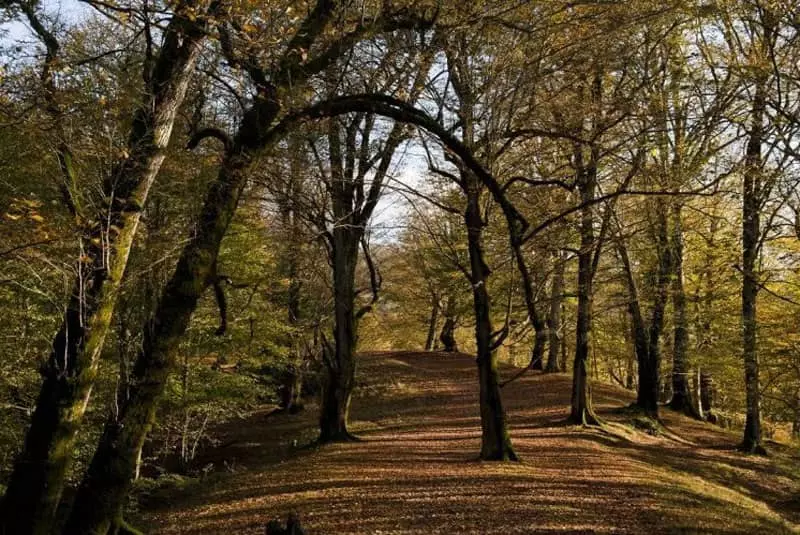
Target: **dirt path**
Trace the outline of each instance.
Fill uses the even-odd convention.
[[[143,519],[155,533],[227,534],[262,533],[266,520],[298,510],[310,534],[375,533],[455,534],[568,533],[672,533],[755,534],[800,532],[800,514],[787,505],[800,494],[796,473],[800,463],[785,450],[767,459],[744,456],[733,451],[737,436],[667,413],[666,428],[686,440],[652,436],[616,422],[611,434],[561,425],[569,404],[570,380],[566,375],[530,374],[503,390],[515,448],[524,460],[521,464],[476,462],[480,442],[474,362],[469,356],[419,353],[365,354],[361,360],[361,387],[352,408],[353,429],[364,442],[330,446],[317,450],[294,448],[292,440],[309,441],[314,435],[315,407],[299,415],[270,417],[261,414],[229,426],[227,447],[211,453],[219,465],[223,458],[235,472],[213,477],[190,490],[169,496],[169,503],[147,511]],[[613,410],[631,402],[629,392],[598,384],[594,396],[599,411],[613,423],[624,419]]]

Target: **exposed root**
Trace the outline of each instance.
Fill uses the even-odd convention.
[[[743,453],[762,456],[768,456],[768,452],[760,443],[756,443],[750,444],[743,442],[737,448],[737,450]]]
[[[704,419],[699,413],[693,404],[684,398],[673,397],[671,401],[665,406],[672,410],[683,414],[699,421],[703,421]]]

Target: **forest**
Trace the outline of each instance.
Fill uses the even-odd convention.
[[[0,0],[0,313],[0,535],[205,533],[800,533],[800,5],[789,0],[219,0]]]

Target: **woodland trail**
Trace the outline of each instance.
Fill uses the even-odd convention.
[[[298,510],[309,534],[374,533],[392,534],[645,533],[767,534],[800,532],[798,458],[785,447],[772,444],[769,458],[746,456],[734,451],[738,435],[663,410],[667,434],[652,436],[626,424],[627,416],[618,410],[632,401],[631,393],[606,385],[594,385],[597,411],[610,421],[610,433],[563,425],[568,409],[571,380],[567,375],[532,372],[503,389],[514,445],[523,463],[484,463],[476,461],[480,441],[477,382],[473,358],[467,355],[399,352],[361,355],[360,385],[351,410],[352,429],[363,441],[314,449],[293,447],[293,441],[308,442],[314,437],[316,412],[313,406],[298,415],[267,416],[267,410],[225,428],[227,446],[207,453],[203,463],[227,464],[231,471],[169,496],[159,505],[150,505],[139,520],[155,534],[262,533],[266,520]]]

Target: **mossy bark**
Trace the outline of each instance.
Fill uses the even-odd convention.
[[[205,198],[197,229],[183,251],[174,272],[163,293],[156,311],[144,328],[144,342],[133,369],[127,401],[120,407],[116,419],[109,419],[88,470],[80,485],[64,531],[64,535],[105,534],[125,500],[134,477],[138,452],[153,422],[157,402],[162,395],[169,375],[175,367],[176,350],[200,298],[216,276],[216,263],[220,245],[238,204],[252,160],[252,154],[262,147],[264,133],[277,114],[279,108],[275,100],[261,96],[247,112],[233,145],[226,153],[218,177],[212,184]]]
[[[204,33],[201,23],[175,16],[165,31],[161,52],[150,79],[145,103],[135,112],[128,143],[128,156],[106,179],[103,186],[109,204],[94,226],[88,225],[83,240],[85,255],[79,262],[81,275],[75,285],[62,326],[53,343],[53,350],[43,370],[44,380],[24,446],[10,478],[3,504],[1,532],[19,534],[50,534],[54,515],[73,456],[75,437],[89,401],[101,353],[144,204],[151,186],[160,169],[178,109],[184,97]]]

